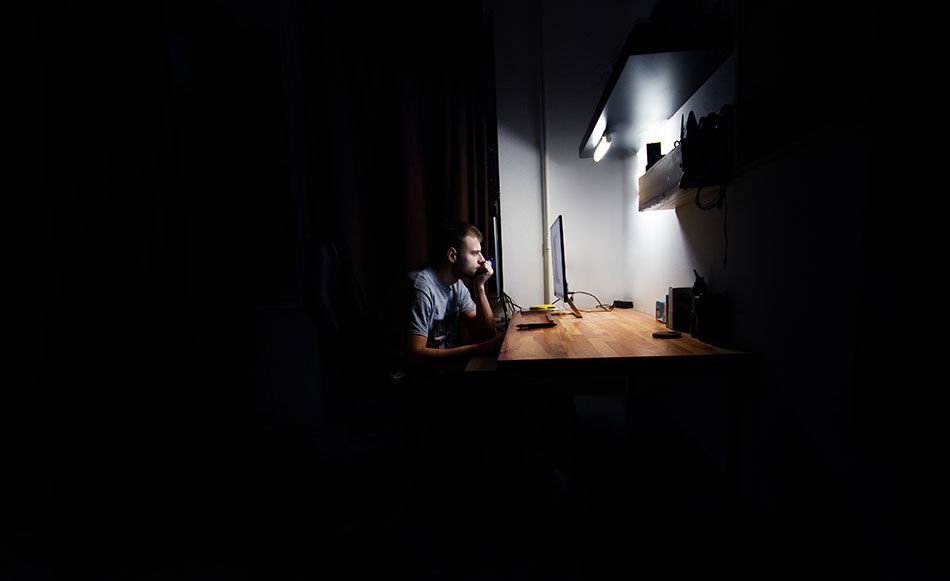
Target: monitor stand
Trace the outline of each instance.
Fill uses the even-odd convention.
[[[569,305],[572,310],[575,317],[579,318],[583,318],[583,315],[581,313],[574,304],[569,298],[564,299],[567,305]]]

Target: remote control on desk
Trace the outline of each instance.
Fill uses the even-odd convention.
[[[675,331],[658,331],[651,334],[655,338],[665,339],[672,338],[680,338],[682,333]]]

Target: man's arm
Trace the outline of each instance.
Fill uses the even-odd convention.
[[[476,306],[475,311],[470,311],[462,315],[462,320],[465,325],[469,327],[472,342],[478,342],[487,340],[493,338],[497,333],[494,323],[494,316],[483,285],[474,285],[472,298]]]
[[[484,341],[447,349],[431,348],[426,347],[427,340],[424,336],[407,333],[403,335],[401,350],[408,369],[414,371],[442,369],[461,363],[474,356],[496,356],[499,350],[504,336],[500,335]]]
[[[472,280],[472,299],[476,307],[475,311],[463,314],[463,320],[471,329],[473,342],[485,341],[494,337],[497,333],[494,323],[494,315],[485,288],[485,283],[494,273],[490,262],[486,261],[482,265],[480,271]]]

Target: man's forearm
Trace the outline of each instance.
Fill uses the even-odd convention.
[[[439,369],[452,366],[465,361],[477,354],[478,348],[477,344],[471,344],[458,347],[442,349],[436,348],[424,348],[409,352],[405,357],[406,362],[410,369],[415,370],[420,370]]]
[[[474,338],[475,342],[484,341],[494,337],[496,333],[494,322],[494,316],[484,286],[476,284],[473,289],[473,300],[476,306],[475,331],[476,337]]]

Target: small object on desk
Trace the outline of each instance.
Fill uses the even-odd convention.
[[[554,309],[556,305],[550,304],[544,304],[540,305],[535,305],[530,307],[530,310],[543,310]]]
[[[633,302],[625,300],[614,300],[613,305],[616,308],[624,308],[626,309],[633,308]]]
[[[526,329],[543,328],[556,326],[556,322],[540,322],[536,323],[525,323],[517,324],[517,329]]]
[[[669,287],[669,293],[665,308],[666,322],[667,328],[674,331],[688,332],[690,327],[690,315],[692,295],[692,287]]]
[[[698,296],[705,295],[709,293],[708,285],[707,285],[703,276],[702,278],[694,268],[693,270],[695,277],[695,281],[692,290],[692,295],[694,298]]]
[[[651,335],[655,338],[665,339],[666,338],[680,338],[682,333],[675,331],[656,331]]]

